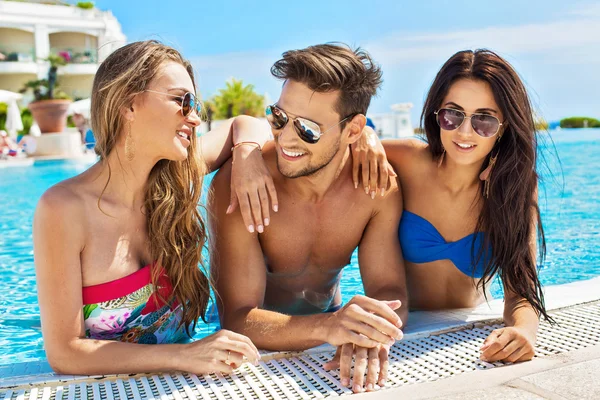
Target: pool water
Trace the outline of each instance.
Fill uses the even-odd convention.
[[[547,260],[539,272],[543,285],[561,284],[600,276],[600,207],[598,201],[600,193],[600,130],[563,130],[550,133],[556,149],[549,141],[549,151],[545,152],[554,179],[545,179],[540,190],[540,203],[547,241]],[[32,243],[32,218],[37,201],[44,191],[55,183],[84,171],[90,164],[63,161],[59,162],[38,162],[32,167],[0,169],[0,365],[45,358],[40,326],[39,308],[37,303]],[[345,269],[341,285],[344,301],[363,291],[355,253],[350,267]],[[206,325],[199,323],[196,338],[202,337],[218,328],[217,324]],[[495,281],[492,290],[494,297],[501,297],[501,286]]]

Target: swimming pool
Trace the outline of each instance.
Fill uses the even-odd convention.
[[[90,164],[74,162],[38,162],[31,167],[0,169],[0,365],[45,358],[40,327],[39,309],[36,296],[31,227],[34,209],[39,198],[46,189],[57,182],[75,175],[85,170]],[[547,180],[540,191],[542,198],[540,203],[546,233],[548,253],[547,261],[540,273],[543,285],[560,284],[600,276],[600,209],[598,203],[600,189],[600,130],[567,130],[551,132],[562,167],[562,173],[553,155],[549,154],[549,164],[557,182]],[[355,254],[352,260],[352,265],[345,270],[342,282],[344,302],[355,294],[363,292]],[[201,337],[217,328],[216,324],[204,325],[200,324],[196,337]],[[492,289],[494,296],[502,294],[497,281]]]

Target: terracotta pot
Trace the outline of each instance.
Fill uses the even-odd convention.
[[[33,117],[39,126],[42,133],[59,133],[65,131],[66,127],[69,104],[73,101],[69,100],[43,100],[30,103],[28,107],[31,112]]]

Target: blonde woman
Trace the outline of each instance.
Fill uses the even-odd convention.
[[[232,156],[235,160],[233,181],[248,228],[262,230],[268,223],[268,192],[275,210],[277,203],[271,180],[258,150],[267,138],[262,134],[247,134],[251,119],[237,119],[198,139],[194,130],[201,123],[192,67],[176,50],[154,41],[131,43],[110,55],[101,65],[94,79],[92,99],[92,125],[100,161],[81,174],[51,187],[40,199],[34,218],[34,251],[43,335],[48,362],[56,372],[66,374],[107,374],[177,370],[195,373],[230,372],[245,360],[256,362],[259,357],[257,350],[247,337],[223,330],[202,340],[190,343],[180,343],[192,334],[199,316],[203,319],[209,297],[209,281],[198,266],[202,261],[201,252],[206,239],[205,226],[198,209],[203,175],[209,170],[215,169]],[[259,133],[265,129],[249,129]]]

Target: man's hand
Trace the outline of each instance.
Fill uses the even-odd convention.
[[[343,308],[329,315],[324,324],[323,340],[335,346],[341,346],[348,343],[367,348],[373,348],[381,344],[391,346],[396,340],[400,340],[404,335],[400,329],[403,323],[394,311],[401,306],[400,300],[388,301],[380,301],[365,296],[357,295],[352,298]]]
[[[354,373],[352,379],[352,389],[354,393],[359,393],[365,391],[372,391],[376,390],[375,384],[384,387],[387,380],[387,376],[389,364],[388,358],[390,346],[386,345],[379,345],[373,348],[366,348],[349,344],[344,344],[338,348],[333,359],[324,365],[325,370],[340,369],[340,378],[342,386],[348,386],[350,383],[350,376],[353,357],[354,355]],[[365,382],[365,372],[367,373]]]
[[[522,361],[527,361],[532,359],[535,353],[534,349],[535,341],[535,337],[525,330],[517,327],[507,327],[492,331],[490,335],[485,340],[480,350],[481,354],[480,358],[484,361],[492,362],[497,361],[517,362]]]

